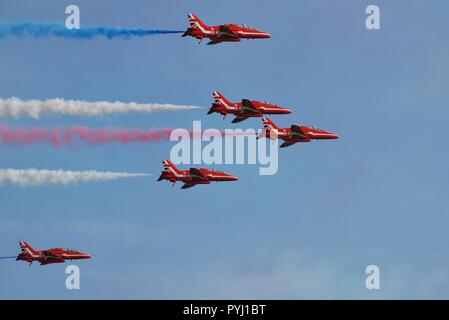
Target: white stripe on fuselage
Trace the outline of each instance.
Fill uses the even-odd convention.
[[[269,111],[277,111],[281,109],[274,107],[267,107],[262,106],[258,107],[262,110]]]
[[[260,32],[256,32],[240,31],[236,31],[236,33],[243,35],[259,35],[261,34]]]
[[[277,136],[278,137],[284,137],[284,136],[288,137],[289,135],[287,131],[281,129],[277,129],[273,128],[271,124],[269,125],[265,125],[265,129],[266,129],[269,135],[272,130]]]
[[[308,135],[315,136],[326,136],[330,134],[328,133],[320,133],[310,132],[305,133]]]

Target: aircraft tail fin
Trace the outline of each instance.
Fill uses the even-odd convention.
[[[26,242],[24,241],[20,241],[20,246],[23,254],[27,254],[32,255],[36,254],[37,252],[33,247]]]
[[[203,31],[204,30],[208,28],[208,26],[197,16],[193,13],[189,13],[188,15],[188,19],[190,24],[190,27],[194,29],[197,28]]]
[[[273,121],[266,117],[262,117],[264,129],[268,131],[272,129],[279,129],[279,128]]]
[[[214,103],[220,105],[228,106],[231,105],[231,102],[218,91],[214,91],[213,95],[214,99]]]
[[[181,172],[175,165],[168,160],[163,160],[164,171],[169,172],[177,174]]]

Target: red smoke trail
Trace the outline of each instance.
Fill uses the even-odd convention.
[[[39,143],[49,143],[57,148],[74,145],[77,141],[81,141],[93,146],[117,142],[124,144],[135,143],[146,143],[168,141],[170,140],[170,135],[173,130],[168,128],[160,129],[150,129],[146,130],[136,129],[108,128],[101,128],[93,129],[81,126],[77,126],[65,128],[56,128],[52,129],[46,128],[12,128],[0,125],[0,138],[3,144],[14,146],[28,145]],[[196,139],[201,137],[201,135],[208,136],[215,136],[215,134],[206,134],[194,132],[189,129],[190,137]],[[224,131],[217,135],[225,136]],[[229,134],[229,136],[235,136],[240,134]]]
[[[43,128],[17,128],[11,129],[5,126],[0,126],[0,137],[4,144],[15,146],[34,144],[39,142],[50,143],[56,148],[73,145],[77,141],[81,141],[91,145],[100,145],[108,143],[117,142],[125,144],[138,142],[142,143],[168,141],[171,133],[172,129],[155,129],[143,130],[135,129],[105,128],[91,129],[86,127],[78,126],[66,128],[57,128],[53,129]]]

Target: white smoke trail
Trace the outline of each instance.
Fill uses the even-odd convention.
[[[151,174],[137,173],[115,172],[101,172],[93,170],[89,171],[75,171],[53,170],[23,169],[0,169],[0,185],[7,184],[22,186],[53,185],[63,185],[74,184],[84,182],[107,180],[112,180],[124,178],[149,176]]]
[[[133,102],[127,103],[117,101],[113,102],[100,101],[96,102],[88,102],[80,100],[66,100],[58,98],[45,100],[22,100],[16,97],[6,99],[0,98],[0,117],[10,116],[16,118],[23,116],[28,116],[37,119],[44,115],[56,115],[56,114],[73,116],[88,117],[131,112],[136,112],[145,113],[159,111],[175,111],[197,109],[202,107],[195,106],[151,103],[149,104],[142,104]]]

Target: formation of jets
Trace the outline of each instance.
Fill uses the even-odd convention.
[[[218,113],[225,117],[229,114],[234,115],[233,123],[239,123],[249,118],[262,117],[263,129],[258,138],[279,139],[284,140],[280,147],[284,148],[299,142],[310,142],[314,140],[340,139],[338,135],[318,128],[301,125],[292,125],[286,128],[280,128],[271,120],[264,115],[292,114],[292,110],[281,106],[255,100],[246,99],[236,102],[231,102],[216,90],[213,94],[214,101],[207,114]],[[243,39],[257,39],[272,38],[271,34],[244,25],[226,24],[215,26],[208,26],[192,13],[188,15],[190,26],[181,37],[190,36],[196,38],[201,43],[205,38],[209,39],[208,45],[213,45],[225,42],[239,42]],[[170,181],[174,186],[177,181],[184,183],[181,189],[187,189],[199,185],[204,185],[221,181],[236,181],[240,178],[230,174],[215,170],[200,168],[191,168],[187,170],[181,170],[168,160],[163,160],[164,169],[157,181],[165,180]],[[93,256],[86,253],[68,249],[56,248],[45,250],[36,250],[24,241],[20,241],[21,253],[16,257],[16,261],[26,261],[30,265],[34,262],[38,262],[42,265],[57,263],[63,263],[68,260],[89,259]]]
[[[279,147],[284,148],[299,142],[310,142],[313,140],[328,140],[339,139],[339,135],[317,128],[294,124],[286,128],[280,128],[271,120],[264,115],[268,114],[272,115],[287,114],[291,114],[292,110],[281,106],[255,100],[243,99],[239,102],[231,102],[218,91],[214,91],[213,94],[214,101],[207,114],[218,113],[224,116],[225,119],[229,113],[235,116],[231,123],[239,123],[249,118],[262,117],[263,129],[257,138],[280,139],[284,141]],[[191,168],[188,170],[180,170],[168,160],[163,160],[164,169],[157,181],[166,180],[171,181],[174,187],[176,181],[180,181],[185,184],[180,189],[187,189],[199,184],[209,184],[213,181],[235,181],[239,178],[223,172],[201,168]]]
[[[337,134],[317,128],[294,124],[286,128],[280,128],[270,119],[263,115],[270,114],[274,115],[283,114],[291,114],[292,110],[278,105],[247,99],[242,99],[241,102],[231,102],[224,97],[220,92],[214,90],[213,95],[214,101],[210,109],[207,114],[218,113],[225,117],[229,114],[233,114],[235,117],[231,123],[238,123],[252,117],[262,117],[263,129],[257,138],[280,139],[284,141],[279,147],[284,148],[299,142],[310,142],[313,140],[329,140],[340,139]],[[181,181],[185,184],[180,189],[185,189],[190,188],[199,184],[209,184],[213,181],[237,181],[238,177],[219,171],[202,168],[191,168],[188,170],[180,170],[174,164],[167,160],[163,160],[163,165],[164,169],[157,181],[166,180],[170,181],[174,186],[177,181]]]
[[[17,256],[16,261],[20,260],[28,262],[30,267],[34,261],[38,262],[42,265],[57,263],[63,263],[67,260],[90,259],[92,256],[88,254],[73,250],[68,249],[56,248],[45,250],[40,251],[33,248],[28,243],[24,241],[20,241],[21,253]]]
[[[339,139],[338,135],[324,130],[313,127],[293,125],[288,128],[280,128],[271,120],[263,115],[269,114],[273,115],[284,114],[291,114],[292,110],[278,105],[247,99],[242,99],[241,102],[231,102],[224,97],[220,92],[214,91],[213,95],[214,101],[210,109],[207,114],[218,113],[226,117],[228,113],[236,116],[231,123],[238,123],[252,117],[262,117],[264,128],[258,138],[280,139],[284,141],[280,147],[287,147],[298,142],[309,142],[313,140],[322,140]],[[273,131],[276,135],[270,135]]]
[[[243,25],[227,24],[216,26],[208,26],[203,22],[194,14],[190,13],[188,16],[190,26],[184,33],[182,37],[190,36],[196,38],[200,44],[205,37],[211,40],[206,44],[211,45],[218,44],[224,42],[238,42],[242,39],[256,39],[271,38],[271,34]]]

